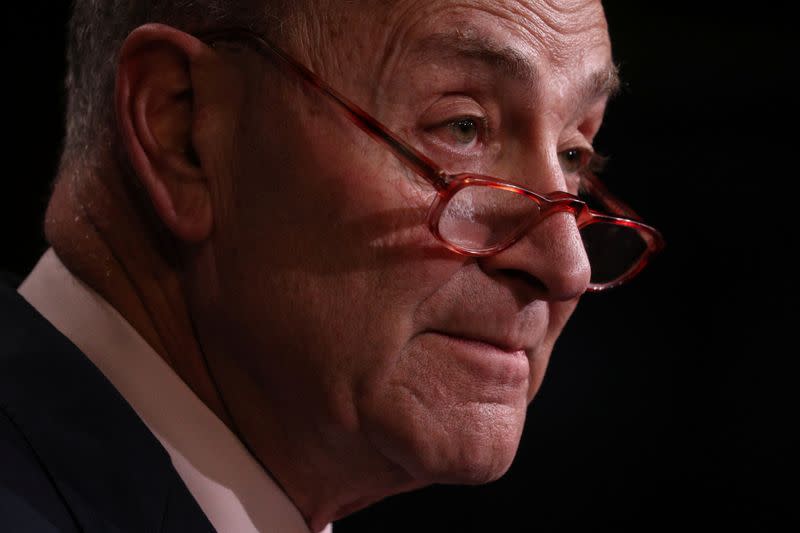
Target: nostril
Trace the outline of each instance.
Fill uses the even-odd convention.
[[[504,268],[495,270],[495,276],[498,282],[506,286],[513,294],[517,302],[521,307],[526,305],[535,299],[542,298],[547,292],[547,287],[541,280],[534,275],[524,270],[507,268]]]

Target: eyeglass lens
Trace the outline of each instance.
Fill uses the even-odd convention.
[[[442,238],[456,247],[473,252],[484,252],[512,241],[537,222],[540,212],[537,204],[525,196],[509,190],[486,186],[467,186],[455,193],[442,211],[438,225],[438,231]],[[597,222],[584,227],[580,231],[592,271],[591,281],[592,285],[604,285],[614,282],[629,272],[638,262],[647,249],[647,242],[637,229],[610,223]]]
[[[455,193],[442,211],[439,222],[439,234],[446,240],[457,247],[474,252],[486,251],[506,242],[534,223],[538,219],[539,209],[537,204],[524,196],[504,189],[484,186],[467,186]]]

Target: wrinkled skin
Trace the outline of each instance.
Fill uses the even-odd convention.
[[[255,54],[219,50],[241,66],[243,89],[230,90],[230,105],[213,135],[197,135],[197,150],[208,173],[214,216],[214,232],[199,248],[187,272],[190,309],[208,366],[238,432],[316,526],[391,493],[435,482],[482,483],[504,474],[516,453],[528,405],[541,384],[553,345],[589,282],[589,268],[573,218],[555,214],[502,254],[477,260],[450,253],[429,234],[425,215],[435,192],[320,97]],[[312,25],[281,43],[289,52],[449,171],[476,171],[512,179],[540,192],[575,189],[569,150],[587,151],[601,123],[607,94],[586,89],[594,74],[611,70],[610,46],[601,5],[593,1],[428,1],[373,2]]]

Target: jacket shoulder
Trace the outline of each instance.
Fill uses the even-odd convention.
[[[127,402],[89,359],[12,288],[0,286],[0,531],[82,531],[86,532],[195,531],[213,531],[212,527],[172,465],[169,455]]]
[[[4,410],[0,407],[0,531],[20,531],[43,532],[53,531],[64,532],[78,531],[76,525],[62,497],[53,483],[48,473],[16,424]]]

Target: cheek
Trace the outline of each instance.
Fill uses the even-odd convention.
[[[437,244],[427,229],[426,218],[430,196],[385,159],[371,166],[366,163],[372,153],[346,154],[347,150],[326,150],[318,145],[307,157],[291,156],[269,147],[263,151],[243,150],[235,196],[235,209],[218,236],[232,236],[218,245],[219,280],[227,294],[226,319],[242,338],[241,347],[256,346],[257,357],[246,355],[254,372],[268,380],[270,375],[289,375],[293,390],[313,391],[314,401],[327,403],[343,425],[353,424],[349,405],[356,383],[378,366],[391,365],[413,334],[415,309],[459,268],[461,261]],[[365,162],[358,167],[352,161]]]

